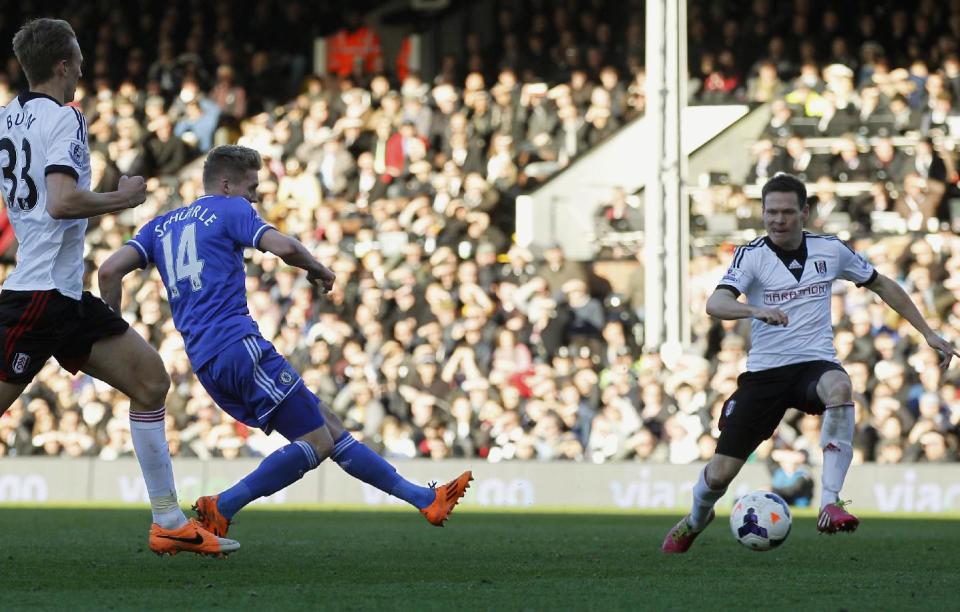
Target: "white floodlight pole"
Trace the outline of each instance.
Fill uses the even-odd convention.
[[[689,210],[685,185],[687,162],[681,146],[681,110],[686,101],[686,0],[648,0],[646,8],[646,55],[647,97],[646,114],[650,122],[655,168],[648,170],[645,193],[645,229],[644,264],[646,268],[645,281],[645,345],[649,348],[659,347],[665,343],[678,347],[688,344],[690,339],[687,295],[689,254]]]

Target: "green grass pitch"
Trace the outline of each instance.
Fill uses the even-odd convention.
[[[960,520],[867,516],[856,535],[818,536],[810,514],[795,519],[792,534],[781,549],[757,554],[739,546],[730,535],[726,517],[720,517],[687,555],[665,556],[659,552],[660,541],[677,516],[641,514],[543,514],[458,511],[443,530],[432,527],[413,511],[249,510],[241,514],[230,534],[242,542],[241,551],[224,560],[185,555],[159,558],[147,549],[148,510],[130,509],[0,507],[0,610],[148,610],[238,609],[463,610],[575,610],[648,609],[719,610],[770,609],[793,610],[957,610],[956,561],[960,555]]]

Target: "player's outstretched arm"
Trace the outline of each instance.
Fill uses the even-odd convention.
[[[118,313],[120,312],[122,296],[122,279],[130,272],[143,267],[143,260],[139,252],[133,247],[129,245],[124,245],[107,259],[98,270],[98,281],[101,297],[106,303]]]
[[[866,286],[876,293],[887,305],[910,323],[917,331],[921,333],[928,344],[940,353],[942,358],[941,367],[946,370],[953,356],[960,357],[960,354],[952,344],[935,333],[909,296],[897,282],[882,274],[878,274],[875,280]]]
[[[287,264],[305,270],[309,280],[323,292],[328,292],[332,289],[336,276],[331,270],[318,261],[301,242],[272,228],[264,232],[259,243],[260,249],[274,254],[282,259]]]
[[[706,310],[707,314],[715,318],[727,320],[754,318],[771,325],[786,326],[788,322],[787,314],[778,308],[762,308],[739,302],[731,290],[721,287],[716,289],[707,301]]]
[[[137,206],[146,200],[146,185],[143,177],[137,176],[131,177],[121,176],[117,191],[106,193],[99,193],[77,188],[77,180],[72,176],[58,171],[46,176],[47,196],[47,213],[55,219],[77,219],[93,217]]]

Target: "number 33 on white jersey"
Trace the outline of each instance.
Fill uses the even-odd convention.
[[[85,119],[78,109],[63,105],[47,95],[31,92],[22,94],[0,110],[0,187],[8,216],[13,226],[19,244],[16,269],[5,281],[3,287],[12,290],[43,290],[56,289],[66,296],[79,300],[82,294],[84,237],[87,219],[53,219],[47,211],[46,176],[53,173],[67,174],[76,180],[79,189],[88,190],[90,186],[90,160]]]

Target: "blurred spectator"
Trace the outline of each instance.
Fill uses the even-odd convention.
[[[776,449],[771,452],[767,462],[771,472],[771,487],[773,492],[781,497],[790,505],[800,507],[808,507],[813,499],[814,483],[813,476],[807,464],[805,452],[783,449]]]
[[[699,70],[702,81],[700,88],[699,101],[708,104],[715,104],[734,101],[737,88],[741,85],[740,78],[736,73],[733,64],[733,53],[728,49],[723,49],[717,58],[711,53],[704,54],[701,58]],[[762,83],[758,86],[770,89],[770,84]]]
[[[174,129],[168,116],[163,113],[148,126],[151,131],[144,145],[144,167],[143,172],[151,176],[173,176],[186,165],[194,155],[192,148],[178,136],[174,134]]]
[[[775,165],[778,171],[783,171],[794,175],[804,181],[814,181],[818,177],[825,173],[824,162],[820,155],[816,155],[807,148],[804,139],[798,136],[791,136],[787,140],[784,153]]]
[[[790,136],[794,128],[793,123],[793,111],[789,105],[781,98],[775,98],[771,104],[771,112],[770,119],[764,131],[763,136],[773,139],[784,139]]]
[[[760,139],[755,142],[752,147],[752,153],[755,158],[755,162],[751,166],[745,181],[752,184],[764,182],[779,171],[777,153],[771,140],[767,139]]]
[[[632,232],[642,229],[642,221],[640,213],[629,201],[623,188],[617,187],[609,204],[600,207],[598,214],[598,229],[602,232]]]
[[[939,198],[935,192],[931,191],[931,185],[924,179],[917,174],[911,172],[903,178],[903,190],[900,198],[895,203],[894,210],[905,219],[907,228],[912,231],[923,231],[938,226],[936,216]]]
[[[775,63],[768,60],[759,65],[756,75],[748,80],[746,96],[748,101],[752,102],[761,103],[770,102],[783,93],[785,88],[779,77],[777,67]]]
[[[870,180],[874,181],[879,180],[897,183],[903,181],[906,170],[906,160],[904,155],[896,149],[890,138],[882,138],[876,144],[869,162],[871,170]]]
[[[195,147],[202,153],[207,152],[213,145],[213,137],[219,118],[220,110],[216,103],[204,97],[195,97],[185,101],[185,111],[174,127],[174,134]]]
[[[558,296],[565,282],[572,280],[585,280],[586,276],[580,263],[567,260],[561,246],[555,242],[546,246],[543,252],[543,261],[537,272],[538,277],[543,280],[550,295]]]
[[[358,10],[353,9],[347,12],[345,26],[327,39],[328,72],[340,76],[372,74],[383,69],[379,36],[375,31],[362,23],[362,16]]]
[[[246,90],[236,82],[236,76],[233,67],[228,65],[222,65],[217,68],[216,75],[216,81],[210,92],[210,98],[219,107],[221,116],[239,121],[247,116]]]
[[[830,175],[836,180],[844,182],[862,181],[869,179],[869,170],[866,162],[861,155],[856,141],[851,137],[845,137],[835,145],[833,161],[831,165]]]
[[[837,196],[835,182],[828,176],[822,176],[817,180],[814,193],[811,198],[811,212],[807,224],[810,229],[819,233],[825,232],[830,233],[835,233],[834,229],[830,226],[831,216],[848,214],[848,204],[842,199]]]

